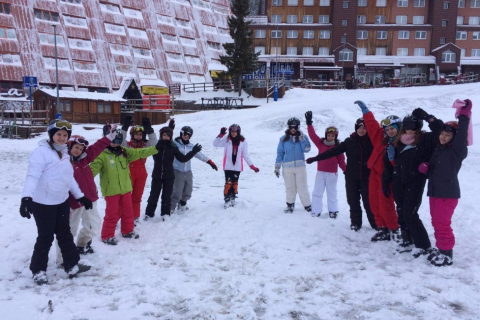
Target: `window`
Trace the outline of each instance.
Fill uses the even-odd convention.
[[[480,17],[469,17],[469,25],[479,25],[479,23]]]
[[[368,37],[368,31],[363,30],[359,30],[358,32],[357,30],[357,39],[367,39]]]
[[[386,17],[382,15],[379,15],[375,16],[375,24],[384,24],[386,20],[385,18]]]
[[[446,38],[445,37],[441,37],[439,42],[441,43],[439,44],[445,44],[446,42]]]
[[[349,2],[347,1],[343,1],[343,8],[349,8]]]
[[[399,39],[409,39],[410,33],[410,31],[399,31],[398,38]]]
[[[347,39],[347,37],[346,36],[342,36],[341,38],[341,42],[342,44],[346,43]]]
[[[223,28],[218,27],[217,29],[219,34],[222,35],[229,35],[229,29]]]
[[[281,47],[271,47],[270,51],[270,55],[277,55],[275,54],[281,55]]]
[[[272,15],[271,18],[271,22],[274,23],[281,23],[282,21],[282,15]]]
[[[186,28],[190,28],[190,22],[187,20],[186,20],[175,18],[177,26]]]
[[[298,38],[298,30],[287,30],[287,38]]]
[[[339,61],[353,61],[353,51],[347,48],[345,48],[339,52]]]
[[[407,24],[407,16],[405,15],[400,15],[396,16],[396,24]]]
[[[287,5],[290,6],[298,6],[298,0],[287,0]]]
[[[130,65],[118,64],[116,64],[115,67],[116,73],[122,75],[133,75],[135,74],[134,67]]]
[[[348,20],[344,20],[346,19],[342,20],[342,26],[347,26],[348,24]]]
[[[459,0],[458,3],[458,7],[460,8],[464,8],[465,6],[465,0]]]
[[[322,23],[329,23],[329,16],[327,15],[320,15],[319,17],[319,21],[317,22]]]
[[[120,10],[118,6],[107,3],[100,3],[101,10],[107,12],[116,14],[120,14]]]
[[[181,82],[189,82],[187,74],[182,72],[178,72],[170,71],[170,73],[172,80],[173,80]]]
[[[448,24],[448,20],[443,19],[441,22],[441,26],[444,27],[446,27]]]
[[[378,47],[377,46],[375,55],[380,56],[385,56],[386,54],[386,48],[382,47]]]
[[[320,0],[320,4],[318,5],[323,6],[330,6],[330,0]]]
[[[18,38],[16,38],[16,33],[14,29],[4,27],[0,27],[0,38],[5,39],[10,39],[14,40]]]
[[[387,31],[377,31],[377,39],[387,39]]]
[[[202,64],[200,58],[197,56],[193,56],[185,55],[185,60],[187,63],[188,64],[196,65],[200,65]]]
[[[357,24],[365,24],[366,22],[366,15],[358,15],[357,18]]]
[[[41,44],[48,45],[55,45],[55,38],[53,34],[39,33],[40,41]],[[65,46],[64,40],[63,36],[59,36],[58,34],[56,38],[57,42],[57,46]],[[0,28],[0,32],[1,34],[1,30]]]
[[[304,0],[304,6],[313,6],[314,4],[314,0]]]
[[[388,0],[376,0],[376,6],[379,7],[386,7],[387,1]]]
[[[111,113],[111,103],[109,102],[97,102],[97,113]]]
[[[74,69],[75,71],[88,72],[97,72],[97,68],[95,63],[87,62],[74,61],[73,63]]]
[[[127,56],[131,56],[129,47],[125,45],[120,44],[116,44],[110,43],[110,49],[112,54]]]
[[[480,0],[471,0],[471,8],[480,8]]]
[[[47,21],[59,22],[59,14],[56,12],[51,12],[42,10],[34,9],[34,15],[36,19]]]
[[[173,18],[168,16],[158,15],[157,16],[157,22],[161,24],[175,25],[174,22]]]
[[[140,78],[144,78],[157,79],[156,69],[141,68],[137,68],[137,69],[139,73]]]
[[[6,64],[13,65],[22,66],[20,55],[18,54],[0,53],[0,64]]]
[[[464,16],[457,16],[457,25],[463,25],[464,23]]]
[[[282,0],[272,0],[272,6],[282,6]]]
[[[66,25],[74,26],[76,27],[87,28],[87,23],[86,19],[77,17],[69,16],[64,15],[65,26]]]
[[[180,42],[183,46],[196,47],[197,47],[197,44],[195,39],[194,38],[180,37]],[[172,36],[172,37],[176,39],[176,36]]]
[[[62,2],[69,4],[81,5],[82,4],[82,0],[59,0]]]
[[[152,55],[151,50],[142,48],[134,48],[133,47],[134,57],[140,58],[153,59]]]
[[[425,0],[414,0],[414,7],[425,7]]]
[[[319,47],[319,55],[321,56],[325,56],[329,55],[329,48],[327,47]]]
[[[474,57],[480,57],[480,49],[472,49],[471,52],[471,56]]]
[[[148,38],[147,34],[145,30],[130,28],[128,28],[129,34],[131,37],[135,37],[139,38],[148,39]]]
[[[168,60],[182,60],[182,55],[180,53],[170,52],[166,52],[167,61]],[[174,61],[177,62],[179,61]]]
[[[446,1],[444,1],[443,4],[443,9],[448,9],[450,5],[450,3]]]
[[[298,17],[297,15],[287,15],[287,23],[297,23]]]
[[[215,26],[207,25],[203,25],[203,28],[205,32],[210,33],[216,34],[217,32],[217,30]]]
[[[271,33],[271,38],[282,38],[282,30],[272,30]]]
[[[10,8],[10,4],[6,3],[0,3],[0,14],[7,14],[9,15],[11,11]]]
[[[261,54],[259,55],[265,55],[265,47],[263,46],[259,46],[254,48],[254,52],[259,53]]]
[[[134,18],[143,20],[143,17],[141,11],[128,8],[125,8],[124,6],[123,10],[125,14],[125,16]]]
[[[399,7],[408,7],[408,0],[398,0],[397,5]]]
[[[425,31],[416,31],[415,34],[415,39],[426,39],[426,36],[427,32]]]
[[[92,50],[92,45],[90,40],[77,39],[69,38],[68,41],[70,48],[72,48],[84,50]],[[57,44],[58,42],[58,37],[57,39]]]
[[[217,50],[222,50],[222,46],[221,44],[217,42],[207,41],[207,44],[210,49]]]
[[[415,48],[414,51],[414,56],[425,56],[425,48]]]
[[[408,56],[408,48],[398,48],[397,51],[397,56]]]
[[[287,55],[297,55],[297,47],[287,47]]]
[[[168,42],[173,42],[178,43],[177,38],[175,35],[167,34],[165,33],[161,33],[162,39]],[[183,41],[182,44],[184,44]]]
[[[314,31],[312,30],[304,30],[303,33],[303,38],[306,39],[313,39],[314,37]]]
[[[362,56],[367,55],[367,48],[357,48],[357,56]]]
[[[473,35],[472,40],[480,40],[480,32],[473,32]]]
[[[467,40],[467,32],[465,31],[457,31],[456,34],[456,40]]]
[[[72,102],[70,101],[64,101],[60,100],[59,102],[58,109],[59,112],[70,112],[72,111],[71,106],[72,106]]]
[[[265,38],[266,36],[266,30],[255,30],[255,38]]]
[[[367,5],[367,0],[358,0],[358,7],[366,7]]]
[[[450,50],[448,50],[442,53],[442,63],[455,63],[456,61],[456,53]]]
[[[413,24],[424,24],[424,16],[413,16]]]
[[[107,33],[111,33],[115,34],[126,35],[125,28],[124,30],[124,26],[112,24],[106,23],[104,23],[105,27]]]
[[[313,47],[303,47],[302,51],[302,55],[313,55]]]
[[[304,15],[303,18],[303,23],[313,23],[313,15]]]
[[[319,38],[322,39],[330,39],[330,30],[320,30],[319,34]]]

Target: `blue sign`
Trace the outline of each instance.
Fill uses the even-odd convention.
[[[274,87],[274,101],[278,101],[278,82],[275,82]]]
[[[23,87],[38,87],[38,84],[37,77],[24,76],[23,79]]]

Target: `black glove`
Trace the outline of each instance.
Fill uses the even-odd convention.
[[[193,148],[192,150],[195,154],[201,151],[202,150],[202,146],[201,145],[197,143]]]
[[[143,117],[142,120],[142,125],[144,128],[146,133],[149,134],[153,133],[154,132],[152,128],[151,124],[148,117]]]
[[[169,122],[168,127],[172,129],[173,131],[175,127],[175,121],[172,117]]]
[[[222,127],[220,131],[220,135],[225,135],[227,130],[227,128],[226,127]]]
[[[22,217],[30,219],[31,218],[32,210],[32,203],[33,201],[31,197],[25,197],[21,199],[21,203],[19,212]]]
[[[167,141],[165,140],[159,140],[156,145],[157,146],[155,146],[158,151],[160,151],[160,150],[165,148],[166,144]]]
[[[413,110],[412,115],[416,117],[418,119],[424,120],[426,121],[431,117],[427,112],[420,108],[415,108],[417,109]]]
[[[82,197],[78,199],[75,199],[79,202],[83,204],[86,210],[89,210],[93,208],[93,204],[92,203],[89,199],[84,196],[85,197]]]
[[[390,183],[385,181],[382,181],[382,191],[384,195],[386,198],[390,198],[390,193],[391,195],[390,188]]]
[[[309,165],[310,164],[314,162],[318,161],[317,157],[313,157],[306,159],[306,161]]]
[[[121,129],[124,131],[128,131],[128,128],[132,125],[133,121],[133,120],[132,116],[128,115],[126,116],[125,116],[123,124]]]
[[[312,123],[312,118],[313,116],[312,111],[308,111],[305,113],[306,123],[308,125],[312,125],[313,121]]]

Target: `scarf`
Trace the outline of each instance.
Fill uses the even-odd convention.
[[[411,145],[412,144],[415,142],[415,133],[411,133],[411,134],[404,133],[403,135],[402,133],[400,140],[403,144],[407,145]]]
[[[335,145],[336,140],[335,142],[335,140],[329,142],[329,141],[326,140],[328,139],[324,139],[323,142],[326,146],[331,146]]]

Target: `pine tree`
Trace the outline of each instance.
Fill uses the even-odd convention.
[[[241,80],[242,74],[248,74],[256,71],[258,57],[260,53],[255,53],[253,45],[252,32],[249,27],[251,22],[244,19],[250,14],[249,1],[241,0],[232,0],[231,3],[232,16],[228,18],[228,23],[230,35],[233,39],[233,43],[227,43],[223,44],[226,54],[226,55],[220,57],[220,62],[228,68],[227,75],[237,80],[236,86],[239,92],[239,97],[241,94]]]

